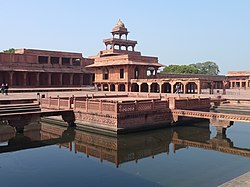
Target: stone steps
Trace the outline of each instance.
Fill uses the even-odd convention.
[[[36,103],[30,102],[32,103],[18,104],[12,104],[0,105],[0,116],[2,116],[8,114],[13,114],[18,113],[18,114],[22,113],[38,111],[41,111],[41,109],[38,103]]]

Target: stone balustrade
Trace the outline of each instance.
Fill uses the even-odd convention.
[[[59,98],[61,97],[54,98],[48,97],[50,98],[42,98],[41,100],[41,104],[42,108],[57,109],[74,109],[74,111],[87,112],[93,113],[108,114],[126,113],[142,111],[163,110],[165,110],[169,108],[169,104],[168,100],[141,100],[143,101],[138,100],[126,102],[108,101],[93,99],[86,99],[85,101],[79,100],[76,99],[78,98],[69,97],[71,98]]]

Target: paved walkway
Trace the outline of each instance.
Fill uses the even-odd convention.
[[[97,91],[93,90],[93,87],[70,87],[68,88],[25,88],[25,90],[25,92],[20,93],[14,92],[16,93],[9,93],[9,95],[4,95],[0,94],[0,100],[6,100],[27,99],[37,99],[38,97],[37,92],[41,95],[45,95],[47,97],[52,96],[50,97],[55,97],[58,95],[62,97],[69,97],[73,95],[78,96],[82,96],[86,94],[108,94],[123,94],[126,92],[109,92]],[[247,99],[250,99],[250,90],[244,90],[244,93],[242,90],[242,94],[237,94],[222,95],[223,98]],[[193,95],[191,94],[176,94],[162,93],[162,95],[166,95],[170,97],[179,97],[177,96],[184,97],[193,97]],[[219,94],[215,94],[211,95],[207,94],[201,94],[200,97],[211,97],[211,98],[219,96]],[[147,93],[143,92],[139,94],[145,95],[149,95],[148,94],[157,96],[160,94],[158,93]],[[14,88],[12,89],[16,91],[21,90],[19,91],[24,90],[24,89],[20,88]],[[233,93],[238,93],[238,91],[236,90],[229,90]],[[199,95],[195,94],[194,96],[196,97]],[[137,94],[135,91],[133,94]]]
[[[250,187],[250,171],[240,176],[225,183],[219,186],[220,187]]]

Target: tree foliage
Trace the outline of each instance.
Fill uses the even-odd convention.
[[[7,50],[3,50],[4,53],[15,53],[15,49],[13,48],[11,48]]]
[[[199,73],[198,69],[192,66],[188,65],[170,65],[166,67],[163,70],[163,72],[174,74],[197,74]]]
[[[192,64],[190,65],[198,69],[200,74],[216,75],[218,75],[219,71],[220,73],[218,65],[214,62],[209,61],[202,63],[200,63]]]
[[[170,65],[164,68],[162,72],[164,72],[172,74],[201,74],[214,75],[218,75],[219,71],[219,67],[218,66],[215,62],[208,61],[206,62],[193,64],[187,65]]]

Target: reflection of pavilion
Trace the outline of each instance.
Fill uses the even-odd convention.
[[[32,148],[56,144],[60,146],[65,147],[71,150],[74,148],[74,153],[84,153],[88,157],[90,156],[113,163],[118,167],[120,164],[135,160],[136,162],[140,159],[148,157],[153,157],[158,154],[166,152],[168,154],[170,150],[169,148],[172,144],[174,153],[183,148],[188,146],[211,150],[214,150],[226,153],[250,157],[250,149],[234,147],[232,141],[224,135],[219,134],[210,140],[210,131],[208,123],[204,123],[190,126],[186,125],[173,128],[158,129],[158,130],[127,134],[125,135],[119,135],[115,137],[88,132],[45,123],[42,123],[41,125],[27,126],[23,134],[16,134],[9,128],[5,125],[0,125],[0,141],[8,143],[0,145],[0,153],[15,151]]]

